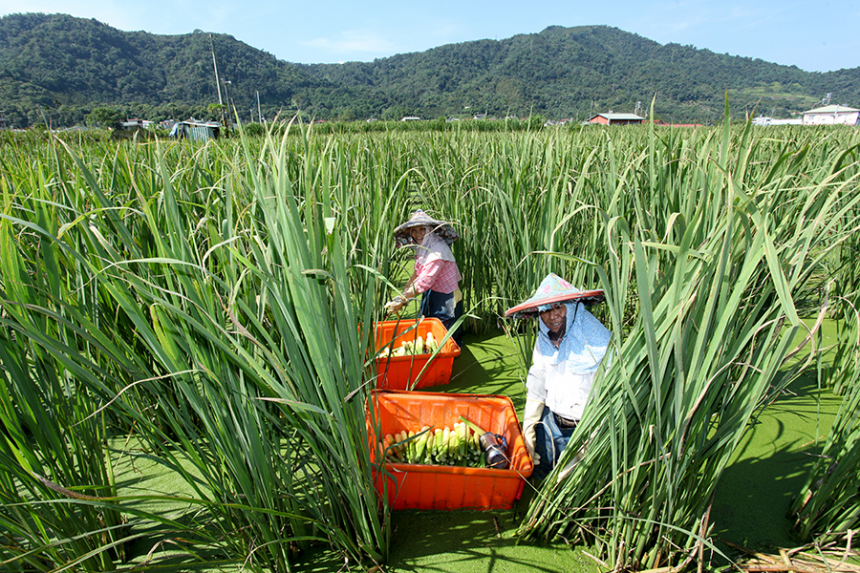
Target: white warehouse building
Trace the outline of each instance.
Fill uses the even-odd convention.
[[[849,125],[853,126],[860,125],[860,110],[844,106],[834,105],[827,106],[818,108],[807,111],[803,113],[803,125]]]

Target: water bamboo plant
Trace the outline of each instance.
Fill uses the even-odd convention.
[[[709,498],[748,419],[792,375],[780,373],[801,305],[817,312],[835,268],[843,269],[832,300],[851,292],[850,256],[833,254],[857,233],[857,133],[785,129],[778,136],[726,125],[725,129],[678,130],[634,129],[499,133],[317,134],[307,128],[218,142],[103,142],[26,138],[0,145],[0,522],[0,567],[12,570],[114,569],[127,557],[152,565],[166,563],[168,543],[181,547],[188,560],[239,563],[255,569],[290,570],[308,545],[330,546],[351,561],[372,566],[385,560],[390,538],[387,509],[374,490],[366,432],[366,398],[375,374],[367,365],[371,330],[404,262],[395,250],[390,231],[417,206],[453,221],[462,234],[454,249],[464,275],[469,333],[502,328],[519,343],[523,375],[530,359],[534,330],[501,320],[501,311],[529,295],[546,273],[554,270],[580,286],[605,288],[608,303],[596,311],[615,334],[613,355],[596,388],[595,405],[573,440],[589,453],[560,483],[551,477],[521,528],[524,537],[543,538],[575,532],[602,545],[604,557],[620,567],[684,563],[707,537]],[[172,492],[133,494],[127,476],[116,476],[121,459],[153,462],[182,485]],[[168,515],[147,504],[172,503]]]
[[[614,568],[651,568],[667,565],[679,569],[697,559],[701,565],[710,528],[709,509],[716,485],[752,415],[777,394],[801,368],[780,372],[795,349],[792,341],[801,324],[794,300],[807,298],[831,251],[857,231],[857,219],[849,215],[859,201],[856,176],[828,162],[809,185],[799,186],[791,176],[775,177],[766,170],[753,174],[751,160],[758,152],[747,129],[735,144],[727,127],[721,139],[708,142],[691,157],[701,187],[680,187],[661,178],[668,166],[658,159],[661,146],[650,148],[649,184],[667,193],[645,192],[642,198],[687,207],[681,212],[647,209],[639,199],[633,220],[603,212],[609,259],[608,268],[593,263],[605,290],[613,331],[623,333],[624,300],[632,290],[640,310],[631,331],[614,339],[615,347],[595,387],[589,406],[564,455],[531,506],[520,533],[527,538],[565,536],[598,543]]]

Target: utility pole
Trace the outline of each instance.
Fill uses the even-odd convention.
[[[228,96],[227,87],[227,85],[231,85],[233,83],[229,80],[222,80],[221,82],[224,86],[224,97],[227,103],[228,108],[230,105],[230,100]]]
[[[228,129],[228,124],[226,120],[226,112],[225,110],[221,92],[221,83],[218,72],[217,63],[215,55],[214,45],[211,34],[209,34],[210,49],[212,54],[214,70],[215,71],[216,85],[219,101],[219,105],[221,113],[221,122],[225,129],[225,136]]]
[[[263,122],[261,113],[259,95],[259,91],[256,91],[258,118],[259,122],[261,123]]]
[[[217,94],[218,92],[219,105],[223,106],[223,101],[221,93],[220,84],[220,80],[218,72],[217,63],[215,56],[214,46],[211,34],[210,33],[209,38],[210,48],[213,60],[213,64],[215,73]]]

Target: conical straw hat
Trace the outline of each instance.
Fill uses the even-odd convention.
[[[427,215],[424,211],[419,209],[413,213],[409,220],[394,229],[394,236],[398,247],[406,246],[414,243],[410,233],[411,229],[420,226],[426,226],[430,228],[432,232],[439,236],[449,245],[459,239],[459,235],[450,223],[434,219]]]
[[[587,303],[598,303],[605,300],[605,293],[601,289],[585,291],[578,289],[554,273],[550,273],[542,282],[532,297],[520,304],[507,310],[504,315],[509,318],[533,318],[538,315],[542,306],[562,302],[580,301]]]

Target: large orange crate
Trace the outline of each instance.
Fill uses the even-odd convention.
[[[380,496],[386,496],[392,509],[450,510],[461,509],[487,510],[492,509],[511,509],[514,503],[521,495],[526,479],[532,474],[533,465],[525,445],[512,401],[504,396],[468,394],[417,392],[374,391],[374,397],[381,436],[402,431],[419,431],[423,426],[450,427],[463,416],[487,431],[503,435],[508,443],[507,453],[511,461],[509,469],[477,468],[394,463],[386,463],[383,470],[375,473],[376,488]],[[368,422],[372,456],[379,456],[373,424],[369,418]],[[374,457],[374,467],[378,467],[378,460]]]
[[[385,357],[377,358],[377,388],[398,390],[417,389],[446,384],[450,382],[454,358],[460,354],[460,348],[454,340],[450,338],[431,361],[430,354]],[[404,341],[412,341],[418,336],[425,338],[428,332],[432,332],[438,343],[447,335],[447,329],[438,318],[423,318],[418,320],[385,321],[375,323],[375,347],[377,353],[393,340],[392,348],[396,348]]]

